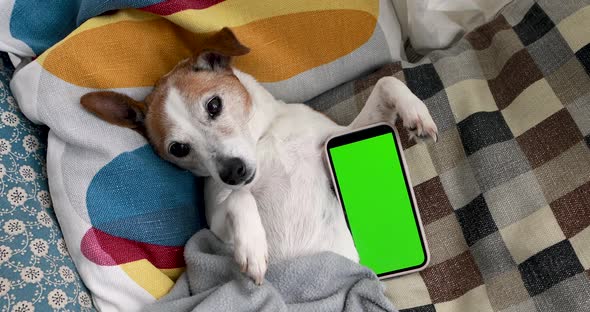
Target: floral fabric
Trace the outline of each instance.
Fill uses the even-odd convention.
[[[48,189],[45,162],[46,151],[45,146],[46,134],[44,130],[33,124],[21,114],[9,88],[9,83],[13,70],[6,54],[2,53],[0,63],[0,312],[61,311],[95,311],[88,291],[82,283],[71,259],[54,214]]]

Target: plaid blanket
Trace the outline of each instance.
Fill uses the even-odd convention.
[[[362,108],[375,82],[382,76],[393,75],[404,81],[427,104],[440,130],[439,143],[413,143],[404,138],[405,132],[400,129],[405,153],[429,244],[432,257],[431,265],[421,272],[385,281],[390,299],[403,311],[590,311],[590,5],[589,1],[539,1],[515,1],[492,21],[470,33],[451,49],[431,53],[418,64],[396,63],[385,67],[370,76],[344,85],[310,101],[310,105],[325,112],[342,124],[350,122]]]

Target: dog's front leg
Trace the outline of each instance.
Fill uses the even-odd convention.
[[[235,190],[229,195],[222,204],[225,206],[227,227],[230,232],[234,246],[234,256],[242,271],[252,278],[258,286],[262,283],[267,267],[268,249],[265,231],[261,221],[256,202],[252,194],[247,190]]]
[[[404,127],[408,129],[412,137],[424,137],[429,136],[436,141],[438,132],[437,127],[424,103],[412,93],[406,85],[395,77],[388,76],[378,80],[365,105],[359,114],[348,127],[350,129],[355,129],[375,123],[385,121],[394,124],[398,115],[402,118]]]

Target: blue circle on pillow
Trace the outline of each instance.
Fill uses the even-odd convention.
[[[157,156],[148,144],[133,151],[120,154],[100,170],[94,177],[87,190],[86,203],[92,226],[111,235],[141,242],[167,246],[183,246],[191,236],[205,225],[204,219],[203,188],[202,178],[195,177],[192,173],[180,169]]]

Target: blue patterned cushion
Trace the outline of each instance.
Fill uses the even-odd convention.
[[[94,311],[91,298],[88,291],[81,281],[68,252],[52,208],[47,182],[45,162],[45,152],[46,130],[34,125],[21,114],[9,88],[9,83],[13,69],[5,53],[0,53],[0,72],[0,303],[1,311],[49,311],[66,309],[72,311]]]

